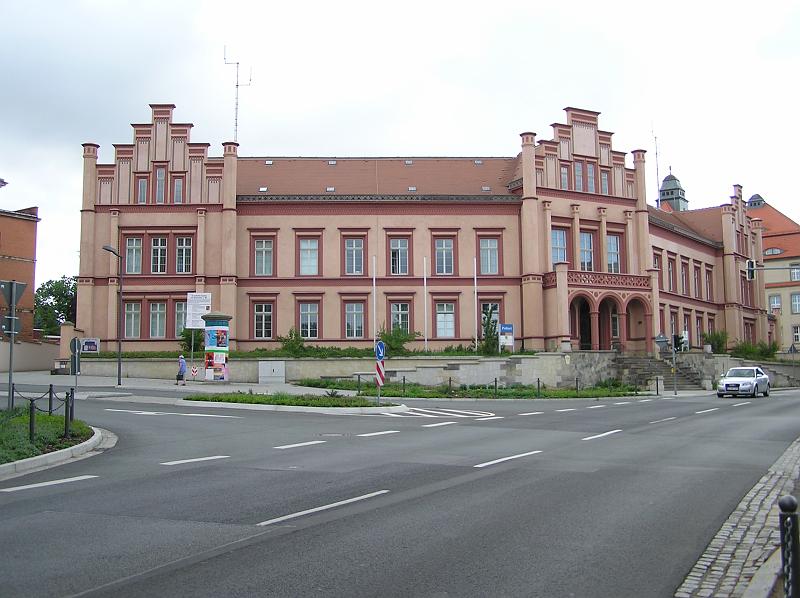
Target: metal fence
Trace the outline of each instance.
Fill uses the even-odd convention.
[[[57,411],[63,408],[64,418],[64,437],[70,436],[71,423],[74,419],[74,415],[75,407],[74,403],[75,397],[75,389],[71,388],[63,393],[63,398],[55,391],[52,383],[49,387],[47,391],[40,395],[25,395],[21,391],[17,390],[16,385],[12,384],[12,388],[10,404],[13,409],[16,399],[25,400],[29,402],[28,406],[29,420],[29,439],[32,444],[35,440],[36,428],[36,412],[52,415]],[[47,398],[47,408],[40,408],[36,403]]]

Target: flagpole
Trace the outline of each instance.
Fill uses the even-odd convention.
[[[477,275],[477,257],[473,256],[473,272],[474,294],[475,334],[475,350],[477,354],[478,348],[478,324],[479,320],[478,309],[478,298]]]
[[[428,315],[427,311],[428,303],[427,278],[427,256],[423,256],[423,278],[424,292],[423,296],[424,318],[424,350],[428,352]]]

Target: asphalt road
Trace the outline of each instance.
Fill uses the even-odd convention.
[[[418,401],[408,416],[352,416],[240,411],[107,400],[79,401],[77,417],[118,434],[118,444],[103,454],[44,471],[0,482],[0,593],[4,596],[541,596],[612,597],[671,596],[735,505],[800,433],[799,392],[789,390],[765,399],[718,399],[713,394],[679,398],[523,401]]]

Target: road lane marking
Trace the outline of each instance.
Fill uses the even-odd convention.
[[[258,526],[265,526],[273,524],[329,509],[367,499],[384,494],[389,493],[389,490],[383,490],[340,501],[326,505],[310,509],[268,520],[255,524]]]
[[[587,407],[587,409],[591,409],[604,408],[608,406],[606,405],[593,405],[595,406],[591,406]]]
[[[460,410],[445,408],[439,408],[440,411],[448,412],[458,416],[454,414],[467,414],[467,416],[490,416],[495,415],[494,413],[474,410]]]
[[[747,405],[751,402],[744,402],[740,403],[732,405],[733,407],[744,406],[742,405]]]
[[[638,402],[649,402],[653,400],[651,399],[643,399]]]
[[[280,450],[293,448],[313,445],[325,443],[328,441],[315,440],[317,441],[311,441],[299,443],[284,445],[272,447],[275,449],[279,449]]]
[[[79,481],[89,479],[96,478],[99,476],[93,475],[83,475],[83,476],[54,480],[46,482],[37,483],[26,485],[7,488],[0,489],[0,492],[14,492],[23,490],[43,487]]]
[[[106,408],[105,411],[130,413],[140,415],[174,415],[196,417],[225,418],[234,418],[239,419],[243,416],[221,415],[213,414],[191,413],[169,412],[148,411],[121,409],[116,409]]]
[[[540,411],[537,411],[533,412],[519,413],[520,416],[539,415],[545,413]]]
[[[678,397],[661,397],[660,401],[661,400],[673,400]]]
[[[430,428],[451,425],[458,423],[456,422],[449,421],[447,422],[442,422],[430,424],[426,424],[421,426],[422,427]]]
[[[577,410],[574,408],[567,408],[565,409],[559,409],[555,411],[560,413],[564,412],[569,412]]]
[[[476,418],[475,421],[487,421],[501,419],[505,418],[502,416],[490,416],[492,417],[488,417]]]
[[[618,430],[614,430],[599,434],[583,438],[580,440],[586,441],[604,437],[623,431],[620,429],[616,429]]]
[[[712,412],[717,410],[720,408],[710,408],[712,409],[708,409],[695,412],[695,414],[702,414]]]
[[[419,417],[427,417],[432,418],[438,416],[437,412],[424,409],[416,408],[409,408],[408,414]],[[437,413],[436,415],[432,415],[431,413]]]
[[[391,430],[386,431],[375,432],[371,433],[359,434],[356,436],[363,437],[368,437],[384,435],[389,434],[399,433],[399,431]]]
[[[166,465],[168,466],[175,465],[198,462],[228,458],[231,456],[218,455],[216,456],[211,456],[191,459],[179,460],[159,463],[162,465]]]
[[[627,405],[631,403],[629,402],[617,402],[613,404],[616,405]]]
[[[528,456],[541,453],[543,451],[537,450],[533,451],[524,453],[501,458],[487,462],[479,464],[472,466],[475,468],[481,468],[485,467],[510,460]]]
[[[675,417],[670,417],[666,418],[649,422],[651,424],[655,424],[673,420],[677,418]]]

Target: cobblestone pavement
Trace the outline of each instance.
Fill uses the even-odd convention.
[[[780,545],[777,501],[782,495],[792,493],[800,476],[800,437],[792,444],[742,500],[715,536],[676,592],[675,598],[741,597],[758,569]]]

